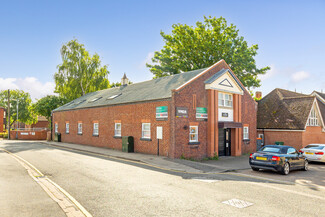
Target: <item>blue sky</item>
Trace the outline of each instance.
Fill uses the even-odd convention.
[[[100,55],[103,64],[108,64],[110,73],[109,80],[113,82],[119,81],[125,72],[132,82],[136,82],[151,79],[152,75],[145,66],[145,62],[149,61],[154,51],[160,50],[164,44],[159,31],[170,33],[172,24],[179,23],[194,25],[196,21],[202,21],[204,16],[225,17],[229,23],[234,23],[249,44],[259,44],[259,50],[256,59],[258,67],[271,66],[272,69],[262,78],[262,87],[253,90],[261,90],[264,95],[277,87],[310,94],[311,90],[325,91],[325,70],[323,66],[325,59],[325,1],[209,1],[205,0],[197,1],[94,1],[46,1],[1,1],[0,14],[0,89],[17,88],[30,92],[33,98],[39,98],[47,94],[53,93],[54,85],[53,75],[56,71],[56,66],[61,63],[60,52],[61,45],[76,37],[92,54],[96,52]]]

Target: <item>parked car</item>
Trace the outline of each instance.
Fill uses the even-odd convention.
[[[290,146],[270,145],[265,145],[260,150],[255,153],[250,154],[249,161],[251,168],[255,171],[259,171],[259,169],[272,170],[283,174],[288,175],[291,170],[296,170],[301,169],[307,171],[308,169],[308,162],[305,157],[294,148]]]
[[[301,153],[306,157],[308,161],[312,161],[325,162],[325,144],[310,144],[308,145],[299,151]]]

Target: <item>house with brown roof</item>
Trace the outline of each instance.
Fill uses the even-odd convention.
[[[320,98],[313,94],[307,95],[286,90],[277,88],[264,97],[258,104],[257,121],[258,138],[263,138],[265,144],[274,144],[277,142],[282,142],[286,145],[292,146],[298,149],[302,148],[311,143],[325,143],[325,128],[324,124],[325,114],[325,105]]]

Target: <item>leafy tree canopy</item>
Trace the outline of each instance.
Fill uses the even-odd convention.
[[[32,108],[32,101],[29,93],[27,93],[21,90],[10,90],[10,127],[17,119],[17,99],[18,101],[18,121],[26,124],[30,125],[37,122],[37,117]],[[4,90],[0,92],[0,105],[5,108],[8,109],[8,90]]]
[[[174,24],[170,35],[163,32],[160,33],[164,40],[165,44],[162,50],[155,53],[152,59],[153,64],[147,64],[155,78],[161,77],[211,66],[219,60],[224,59],[244,85],[249,88],[260,86],[260,80],[256,77],[260,74],[265,74],[271,67],[257,68],[254,57],[257,55],[258,45],[256,44],[249,46],[242,36],[239,36],[239,31],[233,23],[228,26],[225,18],[204,17],[204,22],[197,22],[195,27],[184,24]]]
[[[48,95],[40,99],[34,104],[33,105],[34,110],[36,114],[46,117],[46,118],[50,123],[51,119],[51,112],[55,109],[63,105],[67,102],[64,98],[58,96],[52,95]]]
[[[59,94],[59,96],[69,101],[73,100],[88,93],[108,88],[109,86],[109,82],[107,77],[109,73],[107,69],[108,65],[101,66],[101,62],[100,58],[98,54],[90,55],[88,51],[84,47],[84,45],[79,43],[76,39],[74,39],[63,45],[61,49],[61,53],[62,63],[57,66],[58,70],[54,76],[56,86],[54,91]]]

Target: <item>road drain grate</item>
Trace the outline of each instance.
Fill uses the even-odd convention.
[[[253,205],[253,203],[248,202],[237,199],[230,199],[232,200],[223,201],[222,203],[233,206],[239,208],[245,208]]]

